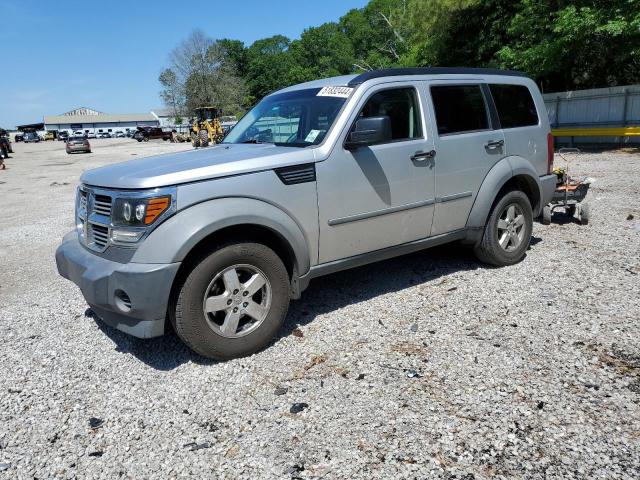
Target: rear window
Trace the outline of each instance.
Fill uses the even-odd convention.
[[[536,125],[538,124],[538,117],[535,105],[529,89],[525,86],[519,85],[489,84],[490,89],[499,117],[502,129]]]
[[[433,101],[439,135],[446,135],[477,131],[489,129],[489,123],[488,114],[483,94],[479,85],[443,85],[431,87],[431,94]]]
[[[79,136],[75,136],[68,139],[71,141],[83,141],[86,139],[83,137]]]

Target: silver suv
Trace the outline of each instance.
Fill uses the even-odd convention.
[[[384,70],[321,80],[290,87],[269,95],[241,119],[219,146],[126,162],[85,172],[77,192],[76,231],[69,233],[55,254],[59,273],[77,284],[94,312],[107,323],[134,336],[146,338],[162,335],[170,323],[186,345],[205,357],[224,359],[250,354],[266,346],[283,325],[290,299],[299,298],[312,278],[448,242],[459,242],[472,246],[481,262],[503,267],[521,261],[529,244],[533,222],[550,199],[556,183],[552,174],[553,144],[544,103],[534,82],[519,72],[478,69],[425,68]]]

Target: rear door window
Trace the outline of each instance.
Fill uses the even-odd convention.
[[[538,125],[538,116],[534,101],[528,88],[522,85],[490,84],[489,86],[498,114],[502,129]]]
[[[480,85],[435,85],[430,88],[433,102],[439,135],[447,135],[486,130],[490,128],[488,113],[485,100]]]

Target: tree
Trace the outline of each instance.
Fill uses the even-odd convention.
[[[364,8],[350,11],[340,19],[339,25],[350,40],[353,46],[355,59],[354,66],[359,69],[366,70],[402,65],[403,66],[412,66],[405,56],[410,50],[410,31],[408,30],[413,13],[406,0],[372,0]]]
[[[379,68],[405,66],[462,66],[511,68],[523,70],[538,82],[544,91],[599,87],[640,82],[640,0],[417,0],[371,0],[364,8],[350,10],[336,23],[328,23],[305,30],[298,41],[280,35],[258,40],[248,47],[238,40],[226,39],[214,41],[197,29],[171,53],[171,68],[176,80],[166,70],[161,74],[162,97],[169,106],[182,103],[191,107],[201,102],[219,102],[227,110],[251,104],[273,91],[297,83],[323,77]]]
[[[552,0],[540,1],[524,0],[520,2],[520,8],[507,27],[504,44],[496,52],[495,58],[497,66],[524,70],[535,78],[548,90],[601,87],[637,82],[640,77],[640,2],[632,0],[575,1],[568,5]]]
[[[221,39],[216,42],[221,48],[226,58],[233,66],[237,74],[242,77],[246,76],[247,58],[247,49],[242,41],[229,39]]]
[[[162,72],[160,81],[165,87],[163,93],[171,102],[173,90],[179,92],[184,106],[188,112],[193,112],[197,108],[203,106],[212,106],[218,108],[224,113],[234,113],[241,109],[246,96],[246,89],[244,81],[236,72],[236,61],[230,52],[238,45],[231,41],[216,42],[198,30],[194,30],[179,46],[172,51],[170,57],[172,67]],[[165,85],[176,85],[170,89]]]
[[[281,35],[277,35],[272,37],[256,41],[246,50],[246,77],[252,103],[275,90],[296,82],[291,80],[296,77],[295,72],[295,67],[292,57],[289,53],[290,40],[286,37]]]
[[[337,23],[325,23],[319,27],[306,29],[302,34],[300,39],[291,43],[290,50],[293,60],[299,67],[296,81],[303,81],[351,73],[353,69],[354,59],[354,51],[350,40]]]
[[[159,77],[159,81],[163,88],[160,95],[165,105],[166,106],[171,109],[171,113],[175,118],[179,118],[184,111],[185,99],[185,95],[184,88],[178,80],[177,76],[173,70],[169,68],[163,70]]]

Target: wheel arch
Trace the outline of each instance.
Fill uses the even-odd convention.
[[[259,200],[240,197],[230,197],[211,200],[189,207],[170,218],[156,229],[142,244],[132,258],[132,262],[147,263],[172,263],[183,262],[207,246],[219,243],[226,238],[241,238],[264,242],[281,256],[290,274],[302,275],[310,269],[310,261],[308,241],[299,225],[285,212],[276,206]]]
[[[481,185],[467,220],[467,227],[473,229],[483,229],[492,208],[506,190],[515,189],[523,191],[527,196],[531,204],[534,218],[539,217],[541,210],[542,188],[536,171],[528,161],[522,157],[512,156],[501,160],[494,165],[485,177]]]

